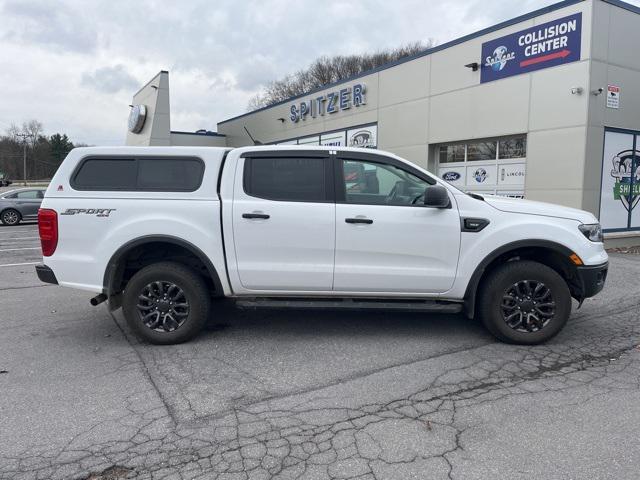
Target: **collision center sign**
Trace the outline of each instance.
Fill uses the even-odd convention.
[[[481,83],[488,82],[520,74],[576,61],[580,59],[581,41],[581,12],[555,20],[493,40],[483,43],[482,48]]]

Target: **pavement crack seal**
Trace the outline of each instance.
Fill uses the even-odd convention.
[[[48,288],[56,286],[57,285],[26,285],[28,286],[12,287],[8,287],[0,288],[0,291],[4,291],[19,290],[34,288]]]
[[[106,469],[99,473],[92,473],[87,476],[84,480],[119,480],[127,478],[132,469],[130,468],[119,466],[114,466]]]

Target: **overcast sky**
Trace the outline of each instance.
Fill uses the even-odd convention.
[[[249,99],[263,84],[304,67],[318,56],[370,52],[416,41],[432,39],[439,44],[555,2],[547,0],[324,0],[226,0],[204,1],[122,0],[84,1],[0,0],[0,132],[11,124],[34,118],[43,122],[46,133],[65,132],[76,142],[116,145],[124,143],[129,105],[134,92],[162,69],[170,71],[171,128],[177,130],[216,129],[216,122],[244,112]]]

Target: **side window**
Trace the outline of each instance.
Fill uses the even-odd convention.
[[[79,190],[135,190],[137,175],[137,163],[135,159],[109,159],[97,158],[84,161],[81,167],[76,174],[73,180],[73,187]]]
[[[355,204],[406,205],[415,205],[424,193],[429,183],[408,172],[394,166],[387,164],[355,160],[342,160],[346,202]]]
[[[141,189],[146,189],[172,191],[193,191],[199,188],[203,176],[204,166],[201,161],[194,159],[146,159],[140,158],[138,161],[138,179],[137,186]]]
[[[244,189],[247,194],[256,197],[273,200],[286,201],[322,202],[327,200],[326,176],[325,172],[326,160],[322,158],[288,157],[284,158],[245,158]]]
[[[138,158],[91,158],[84,161],[72,180],[72,186],[77,190],[130,191],[163,191],[167,192],[180,191],[195,191],[201,186],[204,170],[204,163],[199,158],[155,158],[142,157]]]
[[[18,192],[15,196],[15,198],[22,199],[35,199],[42,198],[38,196],[38,191],[36,190],[30,190],[26,191]]]

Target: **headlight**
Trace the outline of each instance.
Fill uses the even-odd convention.
[[[593,224],[582,224],[578,227],[583,234],[584,234],[586,238],[593,242],[603,242],[603,237],[601,225],[598,223]]]

